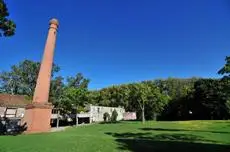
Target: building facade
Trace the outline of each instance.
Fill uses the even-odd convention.
[[[1,94],[0,94],[0,117],[13,118],[23,118],[24,116],[25,110],[25,106],[30,103],[31,103],[31,101],[25,98],[27,97],[20,95]]]
[[[122,107],[113,107],[99,106],[88,104],[85,108],[87,112],[84,113],[82,112],[76,115],[77,114],[70,114],[72,115],[64,114],[58,114],[58,110],[54,109],[53,110],[51,118],[51,123],[56,120],[58,119],[62,121],[68,120],[73,121],[77,120],[75,124],[86,123],[103,122],[104,118],[103,117],[105,113],[108,113],[111,117],[113,111],[116,110],[118,115],[117,117],[117,121],[124,120],[135,120],[136,118],[136,114],[135,112],[129,113],[131,112],[125,112],[125,109]],[[25,109],[26,105],[27,105],[33,101],[27,99],[26,96],[20,95],[0,94],[0,117],[3,118],[8,118],[21,120],[24,117],[25,113]]]
[[[136,112],[125,112],[123,115],[124,118],[122,119],[127,120],[136,120],[137,119]]]
[[[88,112],[90,116],[90,122],[100,122],[104,121],[103,115],[105,114],[103,113],[109,113],[110,117],[111,116],[113,111],[116,110],[118,114],[117,119],[117,121],[123,120],[123,116],[125,112],[125,109],[122,107],[112,107],[98,106],[90,105],[86,108],[88,108],[89,112]]]

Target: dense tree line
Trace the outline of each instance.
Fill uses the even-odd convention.
[[[148,119],[153,119],[157,116],[156,115],[161,113],[164,107],[167,103],[169,98],[167,95],[161,93],[159,88],[152,82],[148,81],[149,82],[134,83],[115,86],[110,87],[106,88],[96,91],[91,91],[90,93],[89,100],[92,103],[100,105],[109,106],[120,106],[124,107],[127,111],[135,111],[138,113],[139,119],[141,119],[144,123],[146,117]]]
[[[161,116],[161,119],[170,120],[188,120],[195,119],[193,120],[204,119],[228,119],[230,115],[229,111],[229,107],[227,107],[227,105],[229,101],[229,96],[227,93],[226,86],[230,84],[229,82],[218,79],[197,79],[197,80],[193,82],[193,84],[188,93],[183,95],[184,96],[179,96],[172,98],[168,105],[165,107],[164,111]]]
[[[57,65],[54,64],[52,74],[50,93],[50,100],[56,107],[64,109],[67,112],[76,112],[85,111],[84,106],[87,104],[92,104],[106,106],[122,106],[128,111],[136,111],[138,118],[142,120],[142,121],[155,119],[162,120],[175,120],[208,119],[230,119],[230,58],[226,56],[226,64],[220,70],[218,73],[223,75],[223,79],[205,79],[199,78],[181,79],[173,78],[153,80],[127,84],[112,86],[98,90],[89,90],[88,87],[90,80],[86,78],[80,73],[73,77],[68,77],[65,82],[63,77],[59,76],[54,77],[60,69]],[[26,60],[16,65],[12,66],[11,71],[0,73],[0,92],[5,93],[26,95],[31,98],[33,94],[36,83],[37,76],[40,65],[40,63]]]

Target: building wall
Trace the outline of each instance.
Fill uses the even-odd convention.
[[[89,107],[89,111],[91,119],[91,122],[99,122],[104,121],[103,116],[105,112],[106,114],[106,112],[110,114],[110,116],[111,116],[114,109],[117,111],[118,115],[117,119],[118,121],[123,119],[123,114],[125,113],[125,109],[120,107],[110,107],[96,106],[90,105]]]
[[[4,117],[5,113],[6,107],[0,107],[0,117]]]
[[[7,113],[9,117],[13,117],[16,111],[16,117],[20,118],[24,117],[25,109],[26,108],[12,108],[12,110],[9,106],[8,108],[10,108]],[[3,117],[5,116],[5,113],[7,109],[7,107],[0,107],[0,116]]]
[[[124,120],[136,120],[137,119],[136,114],[136,112],[126,112],[122,115],[124,116]]]
[[[24,117],[25,112],[25,108],[18,108],[17,110],[16,117]]]

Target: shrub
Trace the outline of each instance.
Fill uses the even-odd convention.
[[[112,113],[111,120],[111,122],[116,122],[117,120],[117,118],[118,114],[116,110],[114,109]]]
[[[83,106],[78,106],[77,110],[77,114],[78,113],[84,112],[83,113],[87,111]]]
[[[108,112],[105,112],[103,115],[104,122],[108,122],[110,120],[110,116]]]
[[[3,135],[5,133],[6,129],[5,128],[5,123],[4,125],[3,120],[0,116],[0,135]]]

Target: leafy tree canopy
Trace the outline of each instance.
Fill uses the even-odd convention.
[[[0,0],[0,37],[3,36],[11,36],[15,34],[16,25],[12,20],[8,19],[9,14],[7,6],[4,0]]]
[[[84,89],[89,87],[88,86],[88,85],[90,81],[91,80],[84,78],[85,77],[81,74],[83,73],[77,73],[75,77],[68,77],[67,80],[67,86],[69,87],[84,88]]]
[[[33,96],[34,91],[36,84],[37,79],[40,66],[40,64],[41,63],[28,60],[23,60],[25,61],[18,63],[20,64],[14,65],[12,66],[10,71],[8,72],[5,71],[0,73],[0,90],[5,93],[14,94],[24,95]],[[58,72],[61,69],[56,65],[54,63],[52,71],[52,78],[54,74],[54,73]]]
[[[224,75],[225,78],[230,78],[230,56],[227,56],[225,59],[226,63],[225,64],[218,72],[218,74]]]

